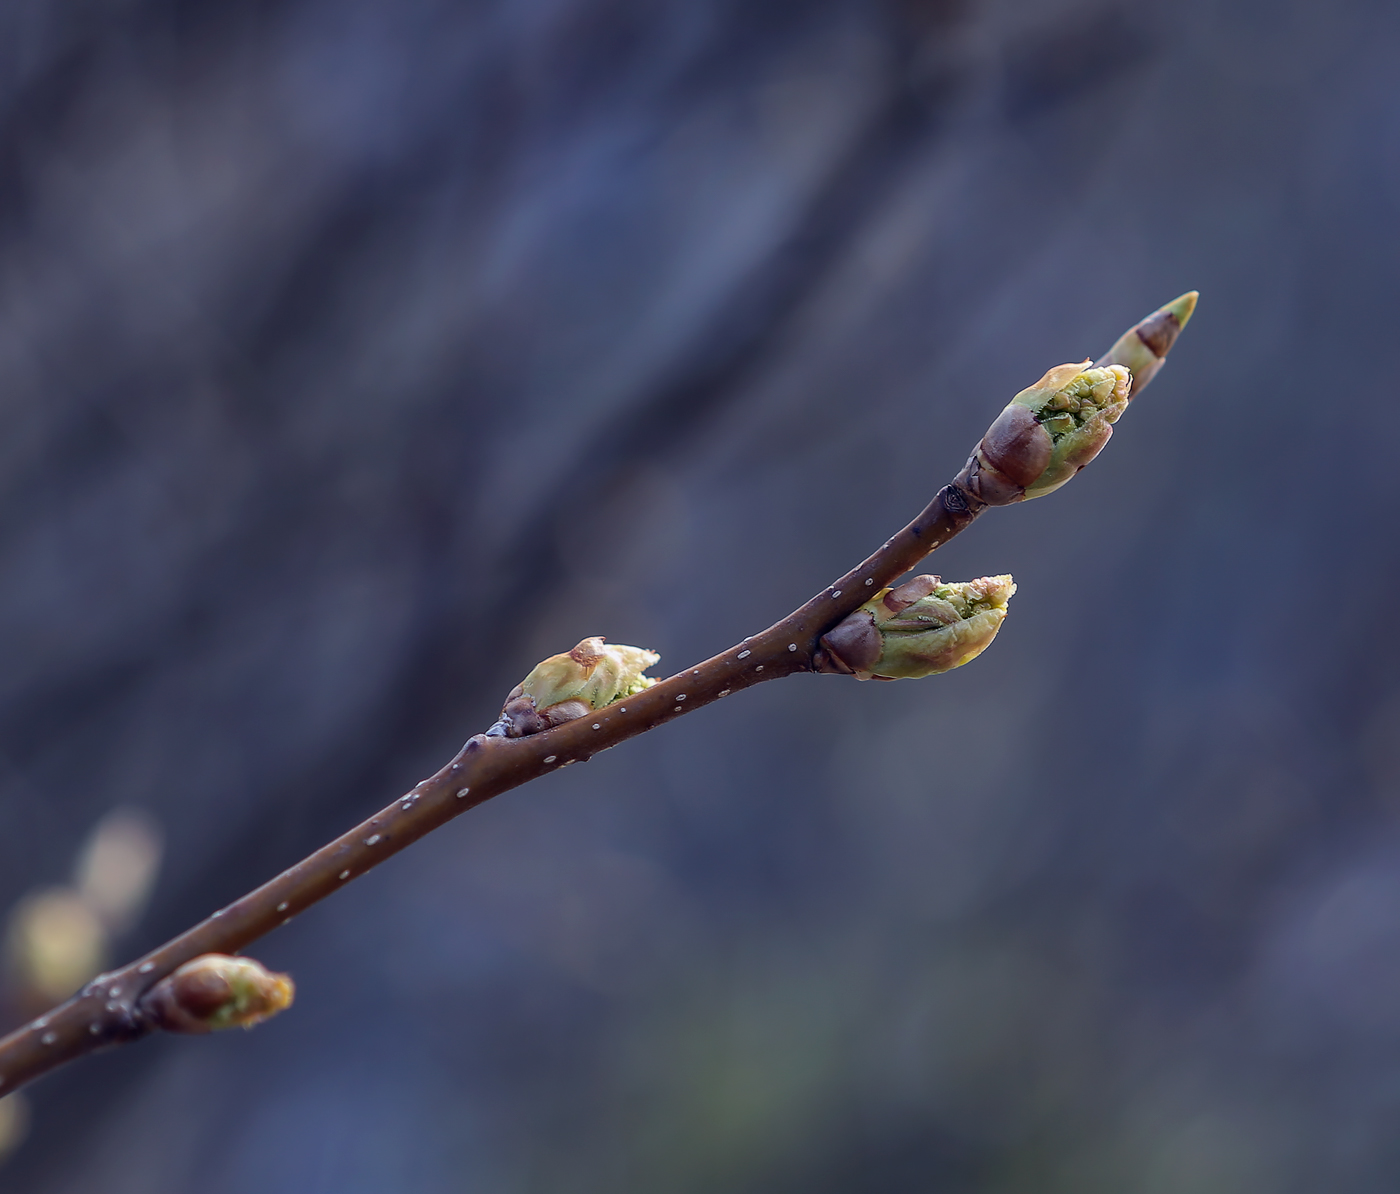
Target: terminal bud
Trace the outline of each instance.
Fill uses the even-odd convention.
[[[1067,482],[1099,453],[1112,435],[1112,427],[1134,396],[1155,376],[1195,308],[1198,296],[1195,290],[1180,296],[1128,330],[1098,362],[1069,363],[1052,368],[1035,385],[1019,393],[991,425],[953,485],[980,505],[1004,505],[1049,494]]]
[[[1148,384],[1163,364],[1168,353],[1193,313],[1199,297],[1198,292],[1190,291],[1160,308],[1123,335],[1096,365],[1105,366],[1116,364],[1126,366],[1133,375],[1132,397]]]

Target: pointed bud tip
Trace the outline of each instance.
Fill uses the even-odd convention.
[[[1199,297],[1199,291],[1192,290],[1185,293],[1160,309],[1174,316],[1181,328],[1184,328],[1190,319],[1196,307]]]
[[[1190,290],[1161,307],[1124,333],[1097,363],[1101,366],[1116,364],[1127,367],[1132,373],[1132,397],[1136,396],[1158,373],[1180,333],[1192,316],[1198,302],[1199,292]]]
[[[1161,307],[1139,323],[1133,330],[1159,362],[1165,358],[1194,312],[1199,296],[1199,291],[1189,291]],[[1145,362],[1133,370],[1135,374],[1144,373],[1149,379],[1153,369],[1151,363]]]

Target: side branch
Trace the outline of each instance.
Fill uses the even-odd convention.
[[[1037,496],[1030,480],[1009,485],[995,467],[1006,467],[1006,443],[997,441],[993,466],[985,438],[963,469],[916,518],[858,566],[770,628],[639,693],[554,728],[520,738],[472,736],[449,764],[364,822],[279,875],[133,963],[97,977],[70,1000],[0,1040],[0,1096],[63,1064],[108,1045],[132,1041],[166,1025],[147,996],[158,983],[198,957],[235,954],[394,854],[478,804],[557,769],[573,764],[733,693],[768,680],[813,670],[820,637],[973,522],[986,507]],[[1124,366],[1138,376],[1137,390],[1154,374],[1194,307],[1194,292],[1163,308],[1123,336],[1100,364]],[[1071,459],[1071,473],[1084,465]]]

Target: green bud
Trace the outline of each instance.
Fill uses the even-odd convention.
[[[1133,378],[1125,366],[1089,367],[1088,361],[1057,366],[1046,373],[1035,385],[1018,393],[988,429],[964,472],[966,486],[976,497],[990,505],[1002,505],[1041,496],[1061,487],[1097,455],[1112,435],[1112,425],[1127,407]]]
[[[534,668],[524,681],[511,692],[496,724],[487,732],[489,736],[521,737],[536,733],[577,718],[649,687],[657,681],[641,674],[659,661],[660,656],[653,651],[624,645],[606,644],[602,637],[589,637],[568,652],[549,657]]]
[[[295,987],[288,975],[270,972],[253,959],[209,953],[185,964],[154,986],[141,1001],[141,1008],[157,1026],[169,1032],[204,1033],[234,1027],[249,1028],[292,1005]]]
[[[954,483],[982,505],[1005,505],[1050,493],[1064,484],[1099,453],[1112,435],[1112,427],[1129,402],[1156,374],[1194,310],[1198,296],[1194,290],[1177,298],[1133,327],[1091,368],[1088,361],[1054,367],[1038,383],[1017,395],[992,424]]]
[[[973,581],[943,584],[938,576],[919,575],[897,587],[883,589],[821,638],[813,667],[820,672],[852,674],[861,680],[915,678],[946,672],[972,660],[993,641],[1006,615],[1007,603],[1017,588],[1009,575],[985,577]]]
[[[1124,334],[1096,364],[1100,366],[1123,365],[1133,373],[1132,397],[1146,386],[1161,367],[1181,331],[1190,319],[1198,300],[1198,292],[1190,291],[1165,305]]]

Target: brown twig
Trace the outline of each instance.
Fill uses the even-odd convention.
[[[266,883],[131,964],[93,979],[79,994],[0,1041],[0,1096],[65,1063],[109,1045],[136,1040],[158,1028],[141,1001],[157,982],[200,955],[235,953],[463,812],[503,792],[593,755],[710,703],[764,681],[812,670],[820,636],[969,525],[988,504],[976,498],[977,451],[956,479],[941,490],[921,514],[862,563],[772,627],[637,694],[545,732],[522,738],[472,736],[449,764],[383,810]],[[1178,319],[1172,312],[1181,299],[1131,329],[1100,363],[1142,364],[1149,378],[1169,349],[1191,309]]]

